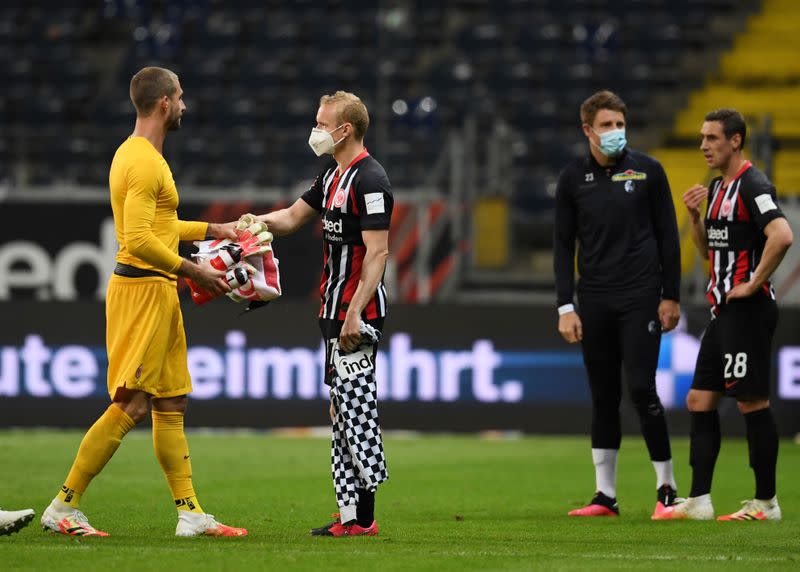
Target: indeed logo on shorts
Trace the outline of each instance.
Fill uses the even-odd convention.
[[[370,370],[373,366],[371,359],[365,352],[361,352],[362,354],[359,359],[353,360],[348,360],[346,357],[339,362],[340,366],[344,368],[348,374],[358,373]]]

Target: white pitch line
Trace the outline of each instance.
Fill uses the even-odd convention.
[[[798,560],[795,558],[785,557],[751,556],[729,555],[707,555],[703,556],[683,555],[669,555],[663,554],[639,555],[616,553],[598,553],[590,554],[584,553],[577,556],[586,559],[606,559],[629,560],[649,560],[672,561],[726,561],[749,562],[793,562]],[[574,555],[561,554],[565,557]]]

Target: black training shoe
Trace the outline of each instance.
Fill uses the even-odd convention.
[[[669,512],[667,509],[675,504],[677,499],[677,492],[670,485],[664,484],[657,491],[657,503],[651,516],[651,519],[656,520],[664,519],[664,515]]]
[[[675,503],[677,496],[677,491],[667,484],[660,486],[657,492],[657,501],[661,503],[665,507],[671,506]]]
[[[331,529],[336,525],[340,525],[340,513],[334,513],[330,516],[336,520],[320,527],[310,529],[310,534],[313,536],[333,536]]]
[[[588,505],[584,507],[570,511],[567,516],[607,516],[614,517],[619,516],[619,510],[616,498],[611,498],[598,491]]]

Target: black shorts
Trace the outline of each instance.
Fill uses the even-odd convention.
[[[332,351],[333,341],[338,339],[344,321],[331,319],[319,318],[319,325],[325,345],[325,384],[331,386],[331,376],[334,369]],[[366,320],[366,323],[382,333],[382,331],[385,317],[371,320]],[[374,363],[377,347],[377,343],[373,350],[373,354],[372,358]]]
[[[693,389],[722,392],[726,395],[741,398],[768,398],[770,391],[770,379],[772,355],[772,342],[777,323],[778,311],[775,301],[762,295],[746,299],[738,299],[722,306],[719,315],[708,324],[703,337],[698,356],[692,385]]]

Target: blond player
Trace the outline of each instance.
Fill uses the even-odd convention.
[[[165,68],[146,67],[132,77],[129,94],[137,113],[135,129],[114,155],[109,177],[111,200],[119,249],[116,267],[109,283],[106,300],[108,368],[108,389],[113,402],[84,436],[71,469],[60,491],[43,513],[41,521],[44,529],[67,535],[86,536],[109,536],[90,525],[78,504],[91,481],[113,456],[125,435],[151,411],[154,450],[168,482],[178,513],[177,536],[244,536],[248,531],[223,525],[202,510],[193,487],[189,452],[184,430],[184,413],[192,386],[187,366],[186,341],[176,287],[177,275],[184,276],[215,295],[230,291],[224,272],[183,259],[178,254],[178,241],[203,239],[207,236],[235,239],[234,223],[222,225],[182,221],[177,218],[178,195],[171,171],[161,152],[167,131],[178,129],[185,108],[177,75]]]

